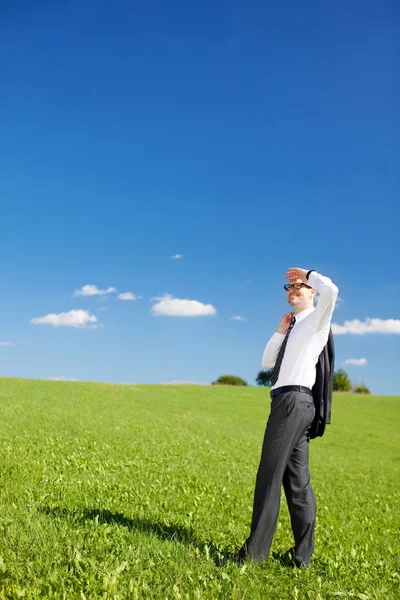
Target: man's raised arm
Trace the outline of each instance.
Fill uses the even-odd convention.
[[[338,287],[332,282],[330,278],[321,275],[315,271],[312,271],[309,275],[308,281],[320,294],[316,308],[313,316],[313,320],[316,331],[320,331],[326,328],[325,327],[330,325],[331,318],[334,310],[336,301],[338,294]]]

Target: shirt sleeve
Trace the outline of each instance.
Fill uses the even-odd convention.
[[[312,315],[311,321],[315,330],[320,331],[324,329],[330,325],[331,320],[338,294],[338,288],[329,278],[321,275],[314,271],[309,274],[309,282],[320,294],[315,311]]]
[[[275,331],[267,344],[263,354],[262,361],[262,368],[267,369],[272,368],[275,364],[279,350],[285,336],[286,335],[276,332]]]

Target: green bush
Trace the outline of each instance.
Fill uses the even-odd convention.
[[[365,394],[369,394],[371,393],[370,390],[364,385],[362,384],[355,387],[354,392],[357,393]]]
[[[262,386],[271,386],[271,378],[273,370],[269,369],[270,370],[260,370],[257,375],[256,380],[257,385]]]
[[[247,386],[247,382],[243,379],[237,376],[229,375],[224,375],[219,377],[216,381],[212,382],[212,385],[224,385],[243,386]]]
[[[340,369],[334,373],[333,388],[334,391],[344,391],[346,392],[351,391],[352,388],[351,381],[347,373],[342,369]]]

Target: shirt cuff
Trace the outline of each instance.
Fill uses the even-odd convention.
[[[311,272],[308,279],[309,283],[311,283],[312,286],[315,287],[315,277],[318,277],[318,275],[316,271],[315,270]]]

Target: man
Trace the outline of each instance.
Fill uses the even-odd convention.
[[[256,480],[252,521],[250,535],[238,553],[239,559],[249,558],[264,559],[268,556],[279,513],[281,484],[283,484],[288,505],[296,545],[290,551],[291,564],[308,567],[314,547],[315,503],[308,466],[308,430],[313,420],[315,410],[311,390],[315,382],[317,361],[328,339],[332,315],[339,290],[330,279],[319,274],[315,271],[298,268],[289,268],[286,275],[289,281],[284,287],[287,293],[287,299],[294,312],[285,314],[267,345],[262,358],[262,368],[273,368],[271,379],[271,410],[265,433],[261,458]],[[316,308],[314,302],[317,291],[320,295]]]

